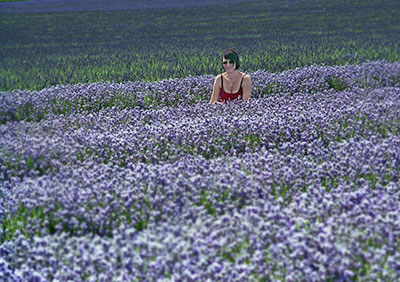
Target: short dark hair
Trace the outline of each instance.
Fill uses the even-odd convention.
[[[232,49],[228,49],[223,53],[222,58],[223,59],[228,59],[232,61],[235,65],[235,70],[237,70],[240,66],[240,61],[239,57],[236,52]]]

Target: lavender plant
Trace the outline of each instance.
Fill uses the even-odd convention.
[[[1,168],[0,211],[0,277],[5,280],[144,281],[160,280],[299,281],[338,281],[371,280],[394,281],[400,278],[399,254],[400,236],[399,208],[400,192],[400,108],[399,63],[368,62],[355,66],[313,66],[274,74],[264,71],[250,72],[254,87],[253,98],[246,102],[235,102],[225,105],[208,105],[212,76],[203,76],[149,83],[100,83],[56,86],[38,92],[18,91],[0,93],[3,123],[0,127]],[[155,108],[153,101],[161,101]]]

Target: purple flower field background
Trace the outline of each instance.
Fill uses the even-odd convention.
[[[400,62],[377,61],[345,66],[311,66],[275,73],[262,70],[250,73],[253,85],[253,98],[246,102],[234,102],[224,105],[208,105],[214,77],[210,75],[165,80],[157,82],[98,83],[55,86],[38,91],[18,90],[0,93],[1,174],[0,207],[0,279],[8,281],[317,281],[395,281],[400,279],[400,99]]]

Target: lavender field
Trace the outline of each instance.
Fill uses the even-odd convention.
[[[338,66],[349,64],[356,65],[368,61],[384,60],[391,62],[400,62],[400,0],[337,0],[333,1],[319,0],[266,0],[260,1],[238,0],[32,0],[19,2],[0,3],[0,91],[10,91],[17,89],[41,90],[56,85],[87,83],[106,81],[121,83],[132,81],[153,82],[171,78],[183,78],[208,74],[216,75],[223,71],[220,60],[223,51],[231,47],[239,52],[242,67],[241,71],[254,72],[261,69],[276,72],[308,66],[312,64]]]
[[[207,75],[148,82],[111,83],[105,82],[53,86],[40,91],[16,90],[0,93],[1,174],[0,207],[0,279],[7,281],[394,281],[400,279],[400,84],[400,62],[374,61],[355,65],[333,66],[314,65],[276,73],[261,70],[249,73],[253,83],[253,96],[249,101],[218,105],[208,105],[214,76]]]

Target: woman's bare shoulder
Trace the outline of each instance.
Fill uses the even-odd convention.
[[[251,78],[249,74],[245,73],[243,76],[243,80],[246,81],[251,81]]]

